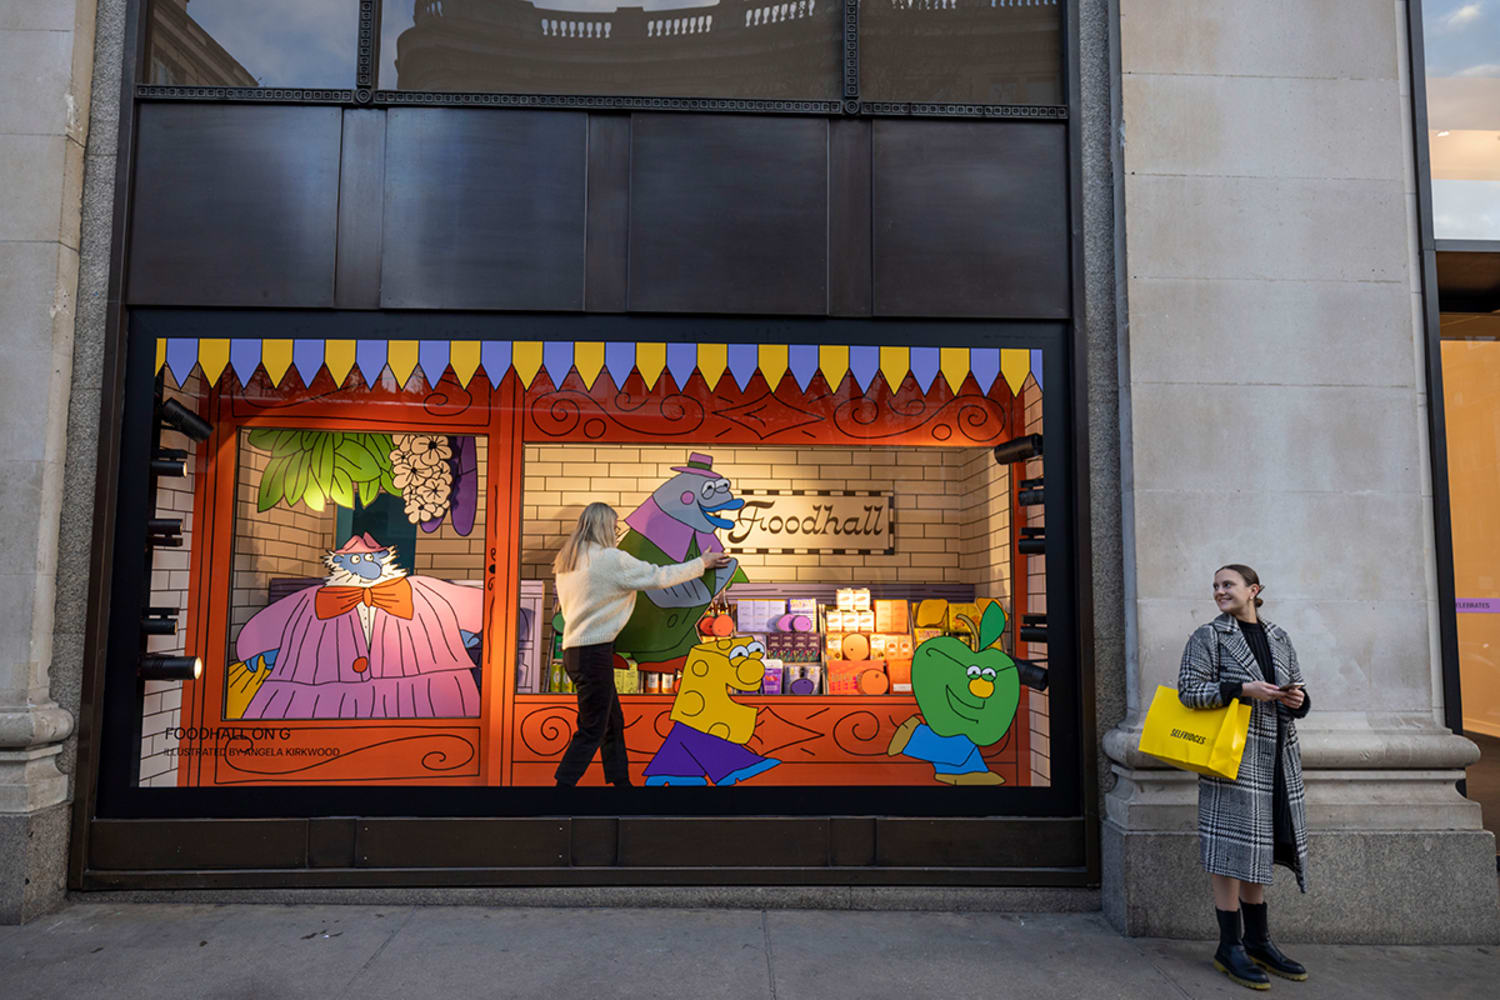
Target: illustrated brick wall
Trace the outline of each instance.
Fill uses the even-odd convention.
[[[266,606],[270,579],[281,577],[322,577],[327,573],[321,559],[329,548],[335,547],[336,507],[330,502],[322,512],[315,512],[302,503],[290,508],[283,502],[264,512],[257,511],[257,499],[261,476],[269,462],[269,454],[247,445],[248,432],[241,433],[239,443],[239,472],[237,481],[232,602],[230,612],[230,643],[250,617]]]
[[[147,651],[165,654],[181,654],[185,651],[183,627],[186,623],[189,565],[193,542],[193,497],[197,443],[177,432],[166,428],[161,436],[161,447],[187,451],[186,477],[158,479],[156,517],[182,519],[183,547],[155,549],[152,561],[151,592],[146,605],[178,610],[179,631],[177,635],[148,637]],[[142,718],[140,783],[144,786],[175,786],[177,782],[177,740],[169,734],[180,725],[181,681],[145,681]],[[196,412],[201,379],[193,374],[180,390],[167,388],[164,394]]]
[[[1028,697],[1030,715],[1032,784],[1037,785],[1050,785],[1050,744],[1049,701],[1047,692],[1030,691]],[[1047,609],[1046,586],[1046,561],[1044,556],[1017,556],[1024,563],[1027,585],[1027,613],[1044,614]],[[1024,434],[1043,433],[1042,394],[1033,377],[1028,375],[1022,389],[1025,417]],[[1034,506],[1020,509],[1024,526],[1040,527],[1045,525],[1044,507]],[[1043,475],[1043,461],[1039,458],[1025,463],[1025,478],[1032,479]],[[1022,655],[1038,659],[1047,657],[1046,644],[1029,644]]]
[[[1008,517],[1008,480],[987,449],[809,447],[803,450],[745,447],[713,447],[714,468],[729,477],[737,489],[877,490],[891,493],[895,512],[895,555],[747,555],[742,559],[745,572],[756,582],[911,583],[958,582],[975,584],[983,594],[1005,600],[1009,598]],[[547,620],[553,608],[551,561],[573,527],[585,503],[596,500],[611,504],[625,517],[683,463],[689,450],[680,446],[548,445],[526,447],[524,467],[522,578],[545,581]],[[1006,511],[998,527],[993,519],[998,508]],[[550,624],[544,631],[544,642],[550,644]]]
[[[430,534],[417,529],[414,565],[415,573],[450,580],[483,580],[484,566],[486,511],[485,507],[486,483],[487,438],[481,435],[476,438],[476,451],[479,475],[478,494],[480,501],[472,531],[466,536],[461,535],[453,528],[451,518],[445,517],[439,528]]]

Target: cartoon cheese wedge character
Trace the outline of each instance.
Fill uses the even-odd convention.
[[[988,769],[978,748],[999,742],[1011,726],[1019,703],[1020,678],[1017,663],[999,648],[991,648],[1004,632],[1006,616],[998,604],[988,605],[977,628],[967,621],[975,645],[971,646],[955,636],[940,636],[923,641],[913,653],[912,683],[920,714],[907,719],[895,732],[886,751],[892,756],[901,755],[932,763],[937,781],[952,785],[999,785],[1005,779]]]
[[[673,725],[662,745],[645,769],[646,785],[732,785],[777,766],[781,761],[754,753],[746,745],[754,735],[757,709],[733,701],[729,691],[758,689],[764,676],[763,644],[744,636],[731,636],[701,643],[690,649],[670,715]]]

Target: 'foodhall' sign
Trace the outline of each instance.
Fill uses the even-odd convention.
[[[722,537],[729,552],[744,554],[894,554],[893,511],[890,495],[870,491],[744,490],[738,493],[745,501],[733,526]]]

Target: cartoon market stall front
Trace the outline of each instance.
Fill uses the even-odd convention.
[[[735,561],[678,587],[642,593],[615,650],[633,781],[649,789],[805,786],[920,786],[963,794],[1051,785],[1042,350],[1024,347],[480,341],[224,340],[164,338],[155,345],[158,393],[212,428],[178,475],[153,478],[155,514],[181,520],[182,564],[156,565],[150,601],[181,617],[183,631],[151,639],[153,653],[201,658],[201,678],[148,681],[140,725],[139,785],[153,787],[292,785],[547,786],[574,724],[574,699],[557,661],[566,623],[556,611],[549,563],[585,503],[600,500],[622,513],[622,549],[657,564],[725,550]],[[186,453],[190,443],[165,431],[159,447]],[[603,783],[596,763],[581,784]]]

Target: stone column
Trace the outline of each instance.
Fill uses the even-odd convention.
[[[1443,725],[1433,531],[1404,3],[1385,1],[1120,0],[1128,334],[1121,346],[1122,498],[1126,570],[1127,716],[1104,740],[1116,780],[1106,796],[1103,844],[1106,912],[1129,934],[1211,937],[1215,932],[1209,881],[1199,863],[1195,776],[1163,768],[1136,751],[1141,720],[1157,684],[1174,685],[1183,646],[1192,629],[1217,613],[1209,597],[1212,573],[1227,561],[1254,565],[1267,587],[1263,614],[1290,632],[1314,707],[1300,726],[1311,834],[1310,893],[1303,897],[1284,868],[1269,895],[1274,930],[1286,939],[1453,943],[1497,940],[1495,842],[1453,784],[1478,751]]]
[[[14,923],[59,904],[65,886],[69,787],[56,761],[73,729],[73,716],[53,702],[49,689],[59,533],[79,265],[80,215],[94,38],[94,3],[89,0],[0,0],[0,178],[0,331],[6,354],[0,369],[0,603],[0,799],[0,923]]]

